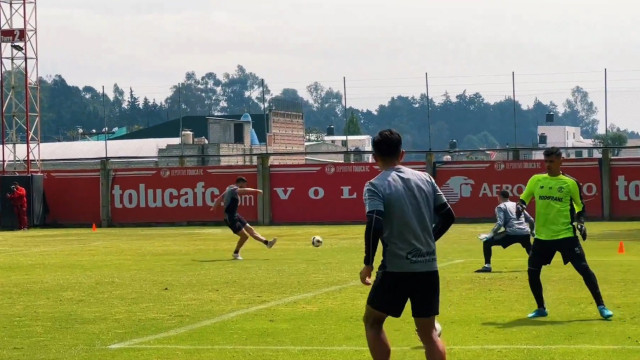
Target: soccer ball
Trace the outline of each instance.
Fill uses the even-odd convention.
[[[311,244],[315,247],[320,247],[323,243],[323,239],[319,236],[313,236],[311,240]]]
[[[440,323],[436,320],[435,322],[435,326],[438,337],[441,337],[442,329],[442,327]]]

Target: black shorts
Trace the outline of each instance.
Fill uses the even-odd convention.
[[[437,270],[435,271],[417,272],[378,272],[368,297],[367,304],[374,309],[393,317],[400,317],[406,304],[407,300],[411,300],[412,316],[415,318],[428,318],[439,314],[439,274]]]
[[[560,252],[565,265],[570,262],[574,263],[578,263],[586,261],[585,255],[579,240],[577,236],[573,236],[556,240],[546,240],[534,239],[533,245],[529,259],[529,268],[541,269],[543,265],[547,265],[551,263],[556,252]]]
[[[511,235],[504,232],[500,232],[490,239],[485,241],[484,243],[490,246],[501,246],[505,248],[517,243],[521,244],[524,247],[526,247],[526,244],[530,244],[530,235]]]
[[[226,225],[230,228],[233,233],[236,234],[242,231],[244,227],[248,224],[246,220],[241,216],[241,215],[237,214],[233,216],[225,216],[224,220]]]

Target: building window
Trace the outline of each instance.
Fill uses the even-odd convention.
[[[528,154],[522,154],[523,161],[524,160],[528,160],[530,159],[530,155]]]
[[[594,156],[593,149],[588,149],[588,151],[587,149],[588,157],[592,158]]]
[[[575,141],[576,136],[575,131],[573,134],[573,138]]]
[[[581,150],[576,150],[575,153],[575,157],[578,158],[582,158],[583,156],[583,151]]]

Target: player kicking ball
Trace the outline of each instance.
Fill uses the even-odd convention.
[[[239,237],[236,247],[232,256],[234,260],[243,260],[239,252],[248,239],[250,237],[264,244],[269,249],[273,247],[277,242],[277,238],[268,241],[261,235],[238,213],[238,209],[240,202],[240,195],[251,194],[262,194],[262,190],[247,187],[249,181],[244,177],[238,177],[234,185],[228,186],[224,193],[219,196],[214,202],[210,210],[215,212],[218,206],[224,206],[224,221],[234,234],[238,235]]]

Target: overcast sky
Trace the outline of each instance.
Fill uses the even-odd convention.
[[[490,103],[511,95],[511,71],[516,73],[516,99],[529,106],[536,95],[541,101],[562,103],[576,84],[586,88],[599,110],[600,128],[604,129],[604,69],[608,68],[608,122],[640,132],[640,41],[638,21],[640,6],[635,1],[549,0],[524,1],[516,0],[269,0],[188,0],[60,0],[38,2],[39,69],[41,76],[60,74],[73,86],[105,86],[109,93],[114,82],[127,89],[131,86],[138,95],[164,101],[171,86],[183,80],[185,72],[193,70],[200,76],[209,71],[217,73],[233,72],[238,63],[262,77],[276,94],[284,87],[295,88],[305,95],[304,87],[315,80],[342,92],[342,77],[347,78],[347,100],[349,106],[374,109],[394,95],[415,95],[425,91],[425,72],[429,72],[430,94],[439,103],[441,93],[480,92]]]

